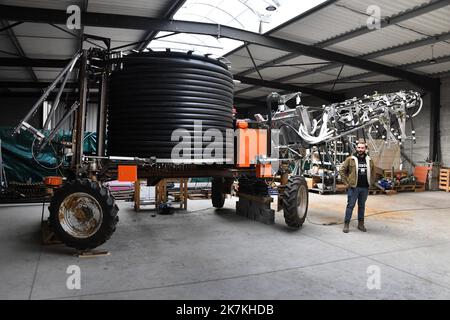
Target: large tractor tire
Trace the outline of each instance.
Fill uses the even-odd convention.
[[[285,188],[283,196],[283,208],[285,221],[288,226],[297,229],[301,227],[306,219],[308,207],[308,189],[306,181],[303,177],[299,176],[295,176],[290,178],[288,183]]]
[[[218,177],[220,178],[215,177],[217,178],[213,178],[212,183],[211,198],[213,207],[218,208],[222,208],[224,205],[225,200],[226,196],[225,189],[225,180],[226,179]]]
[[[59,240],[68,246],[81,250],[87,250],[95,248],[106,242],[115,231],[118,220],[118,208],[113,197],[108,189],[99,183],[86,179],[70,181],[60,188],[56,190],[51,200],[49,208],[50,213],[49,222],[51,228]]]

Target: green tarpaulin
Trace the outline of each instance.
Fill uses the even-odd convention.
[[[41,165],[38,164],[33,158],[31,150],[34,138],[31,133],[22,131],[19,135],[12,136],[13,128],[9,127],[0,127],[0,137],[3,157],[3,161],[5,168],[7,180],[10,182],[14,181],[19,182],[42,182],[43,177],[53,175],[61,175],[63,166],[57,169],[47,169],[43,167],[54,168],[61,162],[61,158],[56,158],[52,146],[47,146],[43,151],[35,156]],[[96,150],[96,133],[85,133],[84,144],[84,154],[95,154]],[[54,141],[71,141],[71,131],[60,131]]]

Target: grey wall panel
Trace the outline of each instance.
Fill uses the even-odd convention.
[[[25,97],[24,98],[16,97],[10,98],[0,97],[0,126],[8,126],[12,127],[17,125],[23,118],[31,108],[37,99]],[[98,104],[90,103],[87,108],[86,121],[86,131],[92,132],[96,132],[97,122],[97,116]],[[42,108],[39,108],[37,114],[31,119],[30,123],[37,128],[40,127],[42,120]],[[62,102],[58,107],[55,113],[55,124],[63,117],[65,110],[65,104]],[[72,125],[72,117],[66,121],[62,127],[63,130],[69,130]]]
[[[441,119],[440,123],[441,139],[442,163],[443,161],[444,166],[450,167],[450,77],[442,79],[441,94]]]
[[[12,98],[0,97],[0,126],[5,126],[12,127],[17,125],[25,116],[34,104],[36,100],[35,98],[18,98],[16,97]],[[41,124],[42,114],[40,111],[28,122],[33,126],[37,127]]]
[[[96,132],[97,128],[97,115],[98,105],[96,104],[88,104],[87,108],[86,119],[85,131],[92,132]],[[58,108],[55,113],[56,122],[58,122],[61,117],[63,117],[65,110],[65,105],[61,104]],[[73,116],[71,116],[69,120],[66,120],[66,121],[62,127],[63,130],[69,130],[72,126]]]

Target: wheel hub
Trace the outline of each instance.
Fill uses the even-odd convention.
[[[298,189],[297,200],[297,212],[300,217],[302,217],[305,213],[307,209],[307,202],[304,200],[306,199],[308,195],[308,189],[301,185]]]
[[[60,207],[59,212],[59,221],[65,232],[76,238],[88,238],[97,232],[101,225],[103,217],[103,211],[98,201],[88,193],[78,192],[72,194],[65,198]]]

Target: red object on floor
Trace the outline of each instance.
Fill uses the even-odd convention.
[[[414,175],[416,179],[416,181],[421,183],[426,184],[427,182],[428,174],[431,169],[431,167],[427,166],[416,166],[414,170]]]

